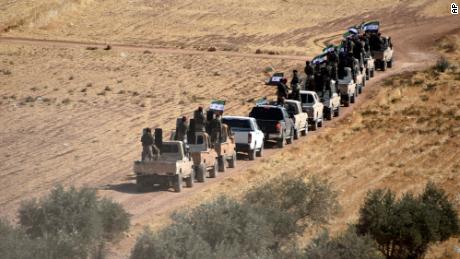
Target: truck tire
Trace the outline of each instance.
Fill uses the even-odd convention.
[[[262,157],[263,155],[264,143],[262,143],[261,147],[259,149],[256,153],[257,158],[258,157]]]
[[[366,72],[366,77],[365,75],[366,80],[369,80],[370,78],[370,70],[367,69]]]
[[[285,145],[286,140],[285,139],[284,134],[282,134],[281,138],[277,140],[277,145],[279,148],[283,148]]]
[[[136,177],[136,188],[138,192],[143,192],[147,191],[148,187],[148,184],[143,177],[137,176]]]
[[[344,107],[349,107],[350,106],[351,98],[349,95],[345,98],[347,99],[344,101]]]
[[[230,159],[229,161],[228,159],[228,164],[229,168],[235,168],[236,164],[236,158],[237,160],[236,152],[234,152],[231,158]]]
[[[332,109],[328,109],[326,113],[326,119],[328,120],[332,120],[333,118],[333,110]]]
[[[286,138],[286,143],[288,144],[292,144],[294,139],[295,131],[295,129],[291,129],[291,134],[289,138],[287,140]]]
[[[254,160],[256,155],[256,151],[254,148],[253,150],[249,150],[248,152],[248,156],[249,160]]]
[[[308,120],[305,125],[305,127],[301,133],[302,136],[306,136],[308,132]]]
[[[386,71],[387,67],[387,61],[383,60],[382,63],[382,71]]]
[[[313,121],[313,123],[311,127],[312,132],[313,131],[316,131],[318,128],[318,123],[315,119],[315,121]]]
[[[175,175],[174,178],[173,185],[174,191],[178,193],[182,191],[182,176],[178,174],[179,175]]]
[[[204,164],[201,164],[194,169],[196,170],[195,172],[196,178],[198,182],[205,182],[206,177],[205,176],[206,169]]]
[[[318,122],[318,127],[322,127],[323,125],[323,118],[322,120]]]
[[[389,62],[388,60],[387,66],[388,68],[392,68],[393,63],[393,59],[392,58]]]
[[[186,187],[190,188],[193,187],[194,181],[194,172],[191,172],[190,176],[188,178],[187,177],[185,181],[186,183]]]
[[[356,99],[356,94],[357,96],[356,92],[351,96],[350,101],[350,103],[355,103]]]
[[[300,134],[299,130],[294,130],[294,140],[300,139],[299,138]]]
[[[362,94],[362,90],[363,86],[361,84],[358,88],[358,94]]]
[[[370,77],[373,78],[374,76],[375,69],[376,68],[372,69],[370,73]]]
[[[224,156],[220,156],[217,158],[218,170],[220,172],[225,172],[226,168],[225,164],[225,160]]]
[[[366,85],[366,81],[369,80],[364,78],[363,81],[362,87],[365,87]]]
[[[216,160],[214,164],[209,171],[209,177],[212,178],[216,178],[218,163]],[[224,167],[225,169],[225,166]]]

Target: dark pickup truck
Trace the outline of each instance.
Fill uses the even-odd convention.
[[[295,131],[295,126],[292,120],[284,107],[280,106],[270,105],[259,105],[254,107],[253,107],[249,115],[249,117],[255,118],[259,127],[265,136],[265,140],[276,140],[277,144],[280,148],[284,147],[285,143],[290,144],[293,142]]]

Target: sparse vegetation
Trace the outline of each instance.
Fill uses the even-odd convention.
[[[109,200],[97,198],[95,190],[84,188],[79,190],[72,188],[67,190],[59,186],[52,190],[48,196],[39,201],[35,200],[28,201],[22,204],[19,210],[19,219],[20,227],[15,229],[4,223],[0,223],[0,239],[5,239],[0,244],[0,254],[11,256],[5,258],[87,258],[91,254],[94,258],[103,255],[104,242],[113,240],[129,228],[129,216],[120,205]]]
[[[434,68],[437,72],[444,72],[449,68],[450,64],[450,63],[445,57],[441,57],[437,62]]]
[[[174,223],[159,233],[153,233],[147,229],[138,240],[132,252],[132,259],[147,258],[208,258],[220,255],[216,258],[268,258],[272,255],[283,253],[280,249],[282,242],[301,233],[309,223],[316,224],[326,223],[337,210],[338,206],[335,192],[331,190],[329,183],[312,178],[307,183],[299,178],[280,178],[251,190],[241,202],[236,201],[225,197],[221,197],[212,202],[201,205],[189,211],[180,212],[173,215]]]
[[[360,217],[357,226],[358,233],[364,235],[368,235],[374,239],[378,245],[378,249],[388,258],[423,258],[431,244],[447,240],[447,239],[460,233],[460,228],[458,216],[453,204],[448,199],[445,192],[430,182],[421,195],[415,196],[411,193],[407,193],[400,199],[396,199],[396,194],[388,190],[376,190],[369,193],[363,205],[360,210]]]

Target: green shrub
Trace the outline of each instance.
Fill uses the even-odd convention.
[[[25,259],[34,258],[32,249],[32,243],[23,231],[15,229],[6,222],[0,219],[0,257],[4,259]]]
[[[440,72],[444,72],[449,68],[450,64],[448,60],[444,57],[441,57],[437,62],[434,68],[436,71]]]
[[[459,222],[456,211],[453,205],[449,202],[445,193],[433,184],[429,183],[422,194],[416,198],[413,194],[405,194],[401,199],[397,200],[394,193],[388,190],[376,190],[369,193],[364,204],[360,210],[360,217],[357,226],[358,233],[370,235],[378,244],[378,249],[388,258],[422,258],[425,254],[430,244],[436,242],[444,241],[451,237],[459,234]]]
[[[326,230],[310,243],[305,252],[305,257],[309,259],[376,259],[383,258],[382,254],[377,249],[374,241],[370,237],[357,235],[356,230],[351,226],[347,231],[334,238],[330,237]]]
[[[113,239],[129,228],[129,216],[120,205],[113,202],[107,199],[99,199],[96,194],[95,190],[85,188],[78,190],[72,187],[66,191],[61,185],[52,190],[50,194],[41,200],[32,200],[23,203],[19,210],[19,221],[25,232],[34,242],[36,253],[43,256],[36,258],[85,258],[89,255],[94,255],[101,254],[104,246],[104,242]]]

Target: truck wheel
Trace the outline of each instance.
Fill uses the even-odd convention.
[[[375,69],[376,68],[372,69],[370,73],[370,77],[373,78],[374,77],[374,73]]]
[[[214,164],[212,167],[209,171],[209,177],[212,178],[216,178],[217,171],[217,167],[218,163],[216,160]],[[225,166],[224,167],[225,169]]]
[[[306,136],[308,132],[308,120],[305,125],[305,127],[303,131],[301,133],[302,136]]]
[[[194,172],[191,172],[190,176],[188,178],[187,177],[185,181],[186,183],[186,187],[190,188],[193,187],[194,181]]]
[[[200,166],[195,167],[196,173],[196,178],[198,182],[205,182],[205,171],[206,173],[205,165],[203,164],[198,165]]]
[[[234,152],[230,160],[228,160],[228,164],[229,168],[235,168],[236,164],[236,158],[237,160],[236,153],[237,152]]]
[[[313,123],[311,129],[312,131],[316,131],[318,128],[318,122],[317,121],[313,121]]]
[[[333,112],[332,108],[330,109],[328,109],[326,113],[326,119],[331,120],[333,119]]]
[[[284,134],[282,134],[281,138],[277,140],[277,145],[279,148],[283,148],[285,145],[286,140],[285,139]]]
[[[351,96],[350,101],[350,103],[355,103],[356,96],[356,92]]]
[[[254,148],[253,150],[249,150],[248,152],[248,156],[249,160],[254,160],[256,155],[256,151]]]
[[[179,174],[174,176],[174,191],[179,193],[180,192],[182,191],[182,176]]]
[[[334,116],[337,117],[339,117],[340,113],[340,106],[338,106],[334,112]]]
[[[298,130],[294,130],[294,140],[300,139],[299,138],[300,134]]]
[[[257,158],[258,157],[262,157],[263,155],[264,144],[262,143],[261,147],[260,148],[256,153]]]
[[[387,61],[383,60],[385,61],[382,61],[382,71],[386,71],[387,67]]]
[[[217,158],[218,170],[220,172],[225,172],[226,168],[225,164],[225,160],[224,156],[220,156]]]
[[[367,69],[366,72],[366,78],[365,76],[366,80],[368,80],[370,79],[370,70]]]
[[[363,82],[362,87],[365,87],[366,85],[366,80],[369,80],[364,78],[363,77]]]
[[[292,144],[294,139],[295,131],[295,129],[291,129],[291,134],[289,138],[287,140],[286,138],[286,143],[288,144]]]
[[[148,189],[148,185],[147,181],[144,180],[143,177],[137,176],[136,179],[136,188],[138,192],[144,192]]]
[[[358,94],[362,94],[363,88],[362,90],[363,86],[359,86],[358,89]]]
[[[318,127],[322,127],[323,125],[323,120],[322,120],[318,122]]]

